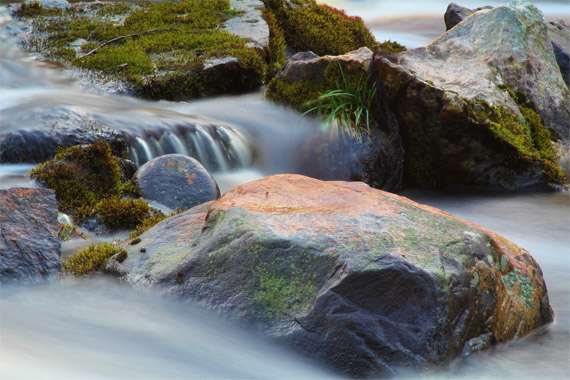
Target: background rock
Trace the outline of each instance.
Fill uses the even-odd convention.
[[[12,188],[5,190],[0,190],[0,283],[22,282],[38,282],[44,280],[56,278],[59,274],[61,265],[60,260],[60,243],[58,239],[57,203],[53,191],[45,189]]]
[[[570,26],[563,20],[548,22],[548,33],[551,39],[551,43],[553,48],[557,63],[560,69],[561,74],[566,84],[570,87]],[[483,9],[491,9],[494,7],[488,6],[471,9],[458,5],[454,3],[450,3],[444,16],[447,31],[472,14]]]
[[[135,174],[135,179],[140,189],[141,194],[144,198],[158,202],[172,209],[179,208],[183,210],[219,198],[220,192],[217,184],[209,172],[196,160],[190,157],[179,154],[171,154],[158,157],[141,166]]]
[[[505,85],[515,92],[520,91],[534,104],[547,127],[552,129],[566,141],[570,141],[570,91],[561,76],[559,67],[556,62],[543,15],[532,3],[525,1],[513,1],[507,5],[488,10],[479,11],[454,28],[448,31],[430,45],[407,51],[398,56],[398,61],[414,71],[421,77],[450,91],[454,91],[469,99],[483,99],[494,105],[504,105],[518,114],[518,107],[509,95],[496,86]],[[501,41],[500,48],[497,48],[497,41]]]
[[[403,368],[411,369],[444,363],[487,342],[498,343],[521,337],[553,319],[540,268],[528,252],[494,233],[433,208],[421,205],[399,196],[370,188],[362,183],[324,182],[297,175],[277,175],[238,186],[216,201],[204,204],[165,220],[140,236],[141,240],[136,246],[127,245],[128,258],[121,263],[111,259],[109,266],[123,275],[124,280],[140,288],[154,287],[176,296],[195,300],[206,306],[255,326],[278,341],[291,345],[309,357],[320,360],[339,372],[360,378],[393,375]]]

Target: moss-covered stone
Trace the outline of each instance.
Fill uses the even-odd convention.
[[[377,45],[376,40],[364,24],[361,18],[348,16],[345,12],[325,5],[318,4],[313,0],[307,0],[299,1],[297,6],[292,6],[288,1],[272,0],[264,0],[264,4],[273,14],[283,32],[287,45],[298,51],[311,51],[319,55],[337,55],[346,53],[364,46],[374,49]]]
[[[85,146],[75,146],[65,149],[60,148],[53,160],[46,161],[30,171],[31,178],[36,180],[43,185],[54,190],[58,203],[59,210],[71,215],[75,223],[81,223],[94,215],[98,214],[109,229],[133,229],[153,215],[146,201],[124,197],[138,197],[139,192],[137,187],[130,181],[122,182],[120,169],[117,157],[113,155],[109,144],[104,141],[97,141],[93,144]]]
[[[112,229],[132,229],[141,223],[150,216],[150,210],[148,202],[138,199],[121,199],[117,197],[105,198],[94,207],[94,211],[101,216],[106,226]]]
[[[120,249],[111,243],[103,243],[98,245],[91,244],[90,246],[75,253],[66,260],[62,262],[62,269],[64,273],[78,277],[84,276],[88,274],[102,270],[104,265],[110,257],[120,252]]]
[[[220,28],[224,21],[233,16],[229,0],[186,0],[178,2],[141,2],[136,4],[82,3],[57,14],[46,13],[39,4],[30,9],[22,6],[16,13],[19,17],[35,17],[32,21],[34,28],[33,36],[25,44],[26,49],[38,51],[50,59],[101,74],[104,79],[115,78],[128,84],[136,94],[144,97],[176,100],[222,93],[249,90],[261,84],[266,72],[266,65],[262,51],[247,46],[247,41]],[[212,60],[228,58],[232,57],[236,65],[226,76],[218,70],[210,70]],[[72,47],[78,41],[83,41],[77,51]]]

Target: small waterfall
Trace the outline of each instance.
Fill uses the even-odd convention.
[[[173,125],[162,125],[157,128],[149,128],[139,129],[135,135],[133,130],[125,130],[121,132],[127,141],[129,157],[139,166],[158,156],[175,153],[190,156],[201,162],[209,170],[215,172],[241,168],[251,164],[251,148],[245,136],[231,127],[213,124],[184,123]]]

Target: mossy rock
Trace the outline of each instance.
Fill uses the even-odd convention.
[[[134,229],[152,215],[147,202],[140,199],[122,198],[128,196],[138,196],[138,189],[131,181],[123,182],[118,158],[113,155],[109,144],[104,141],[98,141],[88,146],[75,146],[65,149],[60,148],[53,160],[46,161],[30,171],[30,176],[44,186],[54,190],[59,210],[71,215],[75,223],[81,224],[89,219],[100,217],[104,224],[111,230],[122,229]]]
[[[293,347],[305,356],[322,362],[342,375],[357,378],[382,378],[396,375],[399,370],[425,369],[450,362],[479,337],[490,334],[488,342],[498,344],[519,338],[553,320],[545,284],[540,268],[528,252],[492,232],[433,208],[417,204],[403,197],[373,189],[359,182],[326,182],[296,175],[277,175],[248,183],[226,192],[219,200],[201,205],[161,222],[141,235],[137,244],[125,246],[126,260],[109,260],[106,268],[118,272],[123,280],[139,288],[152,288],[183,299],[191,300],[241,322],[252,325],[273,339]]]
[[[315,0],[298,1],[294,2],[275,0],[263,0],[264,4],[273,14],[284,35],[287,45],[298,51],[311,51],[318,55],[341,55],[365,46],[373,49],[378,46],[376,40],[364,24],[361,18],[347,15],[344,11],[324,5],[317,4]]]
[[[34,27],[33,36],[23,44],[26,49],[39,52],[49,59],[99,74],[102,80],[117,80],[126,83],[136,95],[149,98],[177,100],[223,93],[248,91],[261,85],[265,75],[267,66],[264,50],[248,47],[247,41],[220,28],[223,23],[234,15],[231,9],[229,0],[186,0],[179,2],[142,2],[135,4],[95,3],[77,3],[56,14],[43,9],[41,5],[24,5],[14,15],[30,19]],[[232,58],[232,65],[210,65],[211,60]],[[73,44],[78,41],[83,41],[78,48]]]

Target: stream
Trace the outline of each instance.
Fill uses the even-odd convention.
[[[84,281],[67,280],[43,286],[3,287],[0,292],[0,379],[76,379],[80,378],[145,379],[169,378],[296,379],[334,378],[333,374],[195,306],[132,290],[111,279]],[[26,27],[11,20],[6,0],[0,6],[0,120],[2,132],[39,126],[50,129],[56,120],[102,123],[131,137],[130,156],[140,164],[155,156],[166,153],[189,154],[204,160],[223,192],[237,185],[272,174],[293,172],[295,157],[304,138],[320,129],[320,123],[264,99],[262,90],[253,93],[185,102],[147,101],[105,92],[105,88],[88,85],[61,67],[38,60],[33,54],[20,51],[16,45],[26,33]],[[569,192],[479,195],[445,194],[410,189],[401,194],[418,202],[434,206],[501,234],[531,252],[543,270],[556,320],[551,326],[526,338],[457,360],[446,368],[434,372],[409,374],[409,379],[570,379],[570,196]],[[323,2],[361,16],[379,40],[394,39],[411,48],[427,44],[444,31],[443,15],[448,2],[436,0],[391,2],[380,0],[328,0]],[[30,163],[0,164],[0,188],[35,186],[24,174],[36,164]],[[563,19],[570,21],[570,6],[567,0],[557,1],[534,1],[548,20]],[[497,1],[478,2],[469,0],[459,4],[470,7],[505,4]],[[223,141],[230,141],[234,150],[229,155]]]

